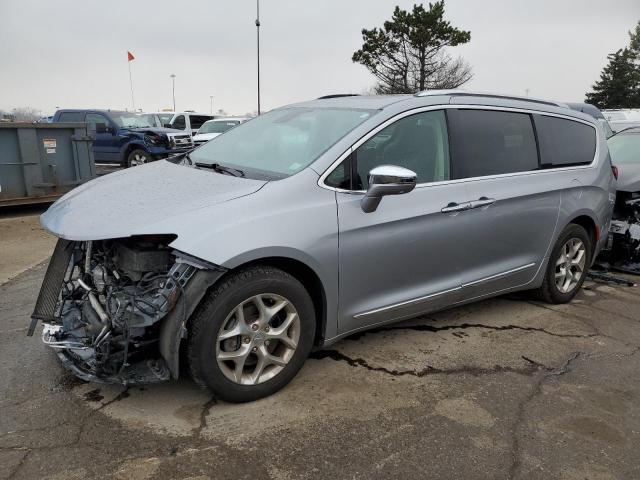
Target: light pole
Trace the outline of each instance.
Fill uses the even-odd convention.
[[[171,74],[170,77],[172,80],[172,89],[173,105],[173,109],[174,113],[176,111],[175,92],[175,79],[176,75],[175,74]]]
[[[257,15],[256,19],[255,24],[257,28],[257,112],[259,116],[261,112],[260,89],[260,30],[259,7],[259,0],[256,0],[257,4]]]
[[[213,95],[210,95],[210,112],[213,116]]]

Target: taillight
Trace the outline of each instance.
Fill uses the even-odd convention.
[[[613,165],[612,164],[611,168],[614,176],[617,181],[619,174],[618,167]]]

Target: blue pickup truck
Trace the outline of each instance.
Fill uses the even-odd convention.
[[[188,151],[194,147],[190,134],[175,129],[163,128],[157,115],[153,114],[107,110],[72,110],[66,109],[57,111],[53,118],[53,122],[82,122],[87,123],[90,134],[94,137],[93,148],[95,161],[101,163],[118,163],[125,167],[135,166]]]

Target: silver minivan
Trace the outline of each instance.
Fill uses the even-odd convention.
[[[183,362],[196,382],[211,389],[221,399],[238,402],[254,400],[278,391],[294,377],[313,348],[322,348],[354,332],[513,291],[531,290],[548,303],[566,303],[576,295],[592,262],[606,239],[615,199],[615,183],[603,130],[594,118],[551,102],[450,91],[432,91],[411,96],[347,96],[310,101],[277,109],[249,121],[187,154],[98,178],[69,192],[41,216],[42,226],[60,238],[48,268],[32,319],[30,333],[43,320],[43,341],[53,348],[65,366],[84,380],[128,384],[178,378]],[[112,208],[114,198],[125,208]]]

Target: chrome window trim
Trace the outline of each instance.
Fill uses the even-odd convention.
[[[601,148],[601,143],[598,139],[598,131],[596,126],[591,122],[575,117],[532,109],[460,104],[443,104],[424,107],[420,107],[400,113],[390,118],[363,136],[350,147],[321,174],[316,184],[322,188],[337,192],[351,194],[364,194],[367,190],[351,190],[334,187],[325,184],[326,178],[355,150],[386,127],[408,116],[430,111],[449,109],[470,109],[500,111],[515,113],[535,114],[560,118],[584,124],[594,129],[596,138],[596,147],[593,160],[588,164],[566,167],[550,168],[539,170],[509,173],[432,182],[418,183],[415,188],[420,188],[470,182],[487,179],[493,179],[519,176],[591,169],[597,166]]]

